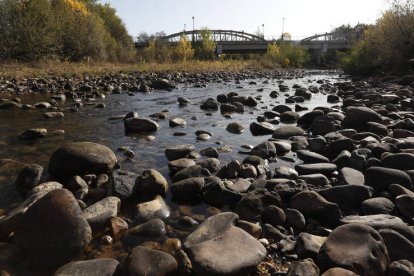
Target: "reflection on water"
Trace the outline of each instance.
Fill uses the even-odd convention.
[[[263,80],[255,80],[257,85],[248,84],[252,80],[242,80],[239,85],[234,82],[210,84],[204,88],[181,87],[171,92],[156,92],[149,94],[138,93],[131,97],[126,93],[110,95],[103,99],[96,99],[97,103],[104,102],[107,107],[102,109],[87,105],[79,108],[79,112],[75,113],[68,111],[75,103],[70,100],[60,105],[65,115],[63,119],[43,119],[42,110],[0,110],[0,158],[9,158],[28,163],[36,163],[47,167],[48,160],[53,151],[64,143],[78,141],[89,141],[104,144],[116,152],[118,159],[124,169],[139,173],[148,168],[155,168],[166,176],[168,175],[167,160],[164,155],[165,148],[174,144],[190,143],[195,145],[197,151],[207,147],[218,147],[218,142],[231,147],[233,152],[221,154],[219,159],[226,162],[235,159],[242,160],[247,156],[237,153],[244,150],[240,147],[247,144],[255,145],[265,140],[271,136],[253,137],[249,130],[250,123],[256,120],[257,116],[262,115],[266,108],[271,109],[273,105],[285,103],[286,95],[293,95],[295,90],[291,87],[296,84],[306,87],[310,85],[320,86],[317,80],[327,80],[331,83],[342,81],[337,73],[329,72],[310,72],[302,79],[284,79],[284,84],[290,87],[290,92],[281,92],[278,98],[273,99],[268,96],[273,89],[279,92],[277,79],[272,79],[267,82]],[[126,135],[122,120],[109,120],[109,118],[119,115],[123,115],[130,111],[134,111],[145,117],[163,110],[168,110],[170,117],[179,117],[187,120],[187,127],[170,128],[167,120],[159,120],[160,130],[153,134],[156,140],[151,141],[145,140],[145,135],[133,134]],[[209,97],[215,98],[219,94],[226,94],[230,92],[236,92],[243,96],[261,97],[260,104],[254,108],[246,107],[244,114],[234,113],[229,120],[218,112],[207,112],[200,109],[200,104]],[[49,137],[32,142],[22,141],[17,138],[20,134],[30,128],[46,128],[49,132],[55,130],[64,130],[66,135]],[[319,105],[327,105],[326,96],[323,92],[312,95],[312,99],[300,104],[307,106],[310,110]],[[228,123],[233,121],[241,122],[245,128],[244,133],[238,135],[228,133],[225,129]],[[201,129],[213,133],[213,137],[208,142],[196,141],[195,131]],[[48,100],[47,95],[28,95],[21,98],[23,104],[30,104],[43,100]],[[128,160],[117,148],[124,145],[136,153],[133,161]],[[177,97],[184,97],[191,100],[191,106],[179,107]],[[184,132],[186,136],[174,136],[174,132]],[[295,104],[287,104],[293,108]],[[257,90],[263,88],[262,93]]]

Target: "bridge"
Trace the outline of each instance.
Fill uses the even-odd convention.
[[[320,63],[320,58],[322,53],[326,53],[330,50],[345,50],[351,48],[356,39],[352,35],[339,32],[334,32],[314,35],[300,40],[267,40],[260,36],[243,32],[231,30],[209,30],[211,34],[210,38],[216,42],[216,54],[235,54],[258,53],[264,53],[268,50],[268,45],[272,43],[286,43],[295,46],[300,46],[309,50],[315,58],[317,63]],[[198,43],[202,40],[203,30],[195,30],[193,31],[185,31],[158,38],[159,41],[175,45],[176,45],[184,34],[193,44]],[[143,48],[147,46],[149,42],[136,42],[136,48]]]

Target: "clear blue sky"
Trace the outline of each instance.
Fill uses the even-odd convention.
[[[118,10],[118,15],[123,19],[130,34],[135,37],[141,32],[154,33],[162,30],[168,34],[182,31],[185,23],[187,31],[192,29],[192,16],[195,16],[195,28],[207,27],[211,29],[227,29],[238,30],[253,33],[264,24],[264,32],[266,37],[275,36],[280,36],[282,28],[282,18],[285,17],[285,31],[290,33],[293,38],[310,36],[316,33],[322,33],[342,24],[374,23],[388,5],[387,0],[99,0],[103,3],[109,3]]]

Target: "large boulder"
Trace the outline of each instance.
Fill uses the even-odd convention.
[[[345,113],[344,126],[348,128],[352,128],[359,129],[364,128],[368,122],[375,122],[379,123],[382,122],[382,118],[380,114],[369,108],[365,107],[349,107],[346,111]]]
[[[232,226],[220,235],[212,238],[200,243],[193,245],[187,250],[196,275],[247,275],[266,257],[266,250],[262,244],[252,236],[240,228],[238,227]]]
[[[350,224],[340,226],[334,229],[322,246],[317,257],[318,265],[323,271],[335,267],[341,267],[356,272],[357,274],[369,276],[377,276],[386,275],[387,268],[390,262],[387,250],[383,240],[378,232],[369,226],[361,224]]]
[[[117,159],[113,151],[105,146],[100,144],[89,142],[76,142],[74,143],[70,143],[63,146],[56,150],[52,155],[49,161],[49,172],[57,179],[65,181],[76,175],[94,174],[98,175],[99,174],[107,173],[113,169],[117,161]]]
[[[71,192],[65,189],[58,189],[50,192],[31,206],[25,214],[16,233],[16,238],[21,247],[27,250],[33,263],[40,266],[57,266],[62,265],[80,256],[92,238],[92,231],[81,210],[77,201],[74,197]]]

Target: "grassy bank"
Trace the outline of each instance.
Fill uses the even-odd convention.
[[[203,72],[226,71],[238,71],[246,69],[260,69],[260,64],[254,61],[242,61],[238,60],[224,61],[194,61],[186,61],[175,63],[147,63],[127,64],[115,63],[71,62],[47,61],[32,63],[12,63],[0,64],[0,77],[13,78],[49,77],[56,76],[71,77],[87,75],[100,75],[117,73],[146,72],[176,72],[180,71],[191,72]]]

